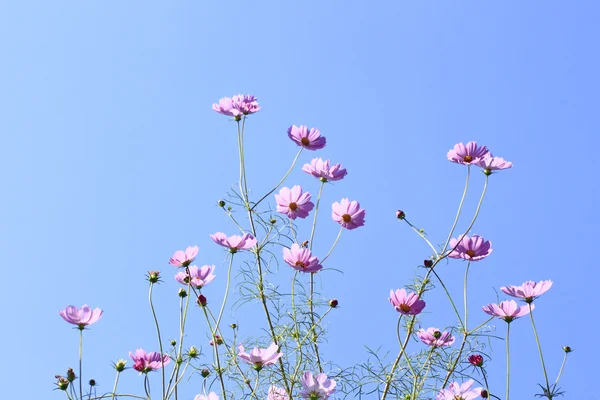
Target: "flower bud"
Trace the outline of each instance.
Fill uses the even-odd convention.
[[[119,359],[115,364],[114,362],[114,367],[117,372],[121,372],[125,370],[125,366],[127,361],[122,359]]]
[[[233,323],[230,325],[230,328],[235,329],[237,329],[237,324]]]
[[[224,200],[219,200],[218,202],[218,206],[220,207],[224,207],[226,203],[225,202]]]
[[[59,376],[57,376],[57,385],[60,390],[66,391],[69,385],[69,381],[63,377]]]
[[[425,261],[423,262],[425,267],[430,268],[433,266],[433,261],[429,259],[425,259],[427,260],[423,260]]]
[[[202,369],[201,371],[201,375],[203,378],[207,378],[210,374],[210,371],[207,369]]]
[[[156,283],[159,281],[160,277],[160,271],[149,271],[147,277],[148,281],[151,283]]]
[[[487,393],[487,389],[486,391],[485,389],[481,391],[481,397],[484,398],[488,398],[489,396],[488,391]]]
[[[483,169],[483,173],[487,176],[488,176],[492,174],[492,170],[490,169]]]
[[[398,210],[397,209],[396,214],[397,219],[402,220],[405,218],[405,214],[402,210]]]
[[[179,297],[184,298],[188,296],[186,295],[188,295],[186,290],[182,288],[180,288],[178,292]]]
[[[331,308],[335,308],[337,307],[339,303],[337,299],[333,299],[329,300],[329,303],[328,303]]]
[[[195,346],[191,346],[188,352],[189,357],[191,358],[195,358],[199,355],[198,350]]]
[[[473,354],[468,357],[468,362],[477,367],[481,367],[483,364],[483,356],[479,354]]]
[[[73,382],[76,378],[76,376],[74,370],[72,368],[68,368],[67,373],[67,379],[69,382]]]
[[[222,345],[224,342],[221,336],[217,335],[214,336],[214,341],[212,340],[210,340],[209,344],[212,346],[214,346],[214,342],[215,340],[217,345]]]
[[[171,346],[175,347],[177,343],[176,340],[171,340],[170,343]]]
[[[271,218],[269,222],[272,224],[276,224],[277,220],[275,218]]]
[[[563,350],[565,353],[569,353],[573,351],[571,347],[569,346],[565,346],[564,345]]]
[[[96,381],[93,379],[92,378],[89,382],[89,384],[91,387],[96,386]]]
[[[207,304],[207,299],[204,295],[200,294],[197,299],[197,304],[203,307],[205,307]]]

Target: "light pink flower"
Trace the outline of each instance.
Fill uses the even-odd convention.
[[[213,104],[212,109],[221,114],[234,117],[234,119],[239,120],[242,115],[247,115],[255,113],[260,110],[256,97],[252,95],[243,95],[239,94],[229,98],[225,97],[220,99],[218,104]]]
[[[327,374],[321,373],[313,377],[312,372],[306,371],[302,378],[302,388],[300,392],[300,397],[315,400],[327,400],[336,390],[336,383],[333,379],[328,379]]]
[[[395,308],[399,312],[404,315],[416,315],[420,313],[424,308],[426,304],[422,299],[421,301],[416,293],[412,293],[408,294],[405,289],[397,289],[396,291],[390,290],[390,296],[389,301]]]
[[[334,221],[338,223],[343,227],[349,230],[355,229],[364,225],[366,211],[360,208],[359,202],[355,201],[350,202],[348,198],[344,198],[339,203],[335,201],[332,205],[332,217]]]
[[[87,305],[83,305],[80,310],[75,306],[70,305],[63,310],[59,311],[60,316],[67,322],[74,325],[77,325],[80,330],[82,330],[87,326],[92,324],[98,321],[103,313],[103,312],[99,307],[93,310]]]
[[[276,208],[278,212],[285,214],[291,219],[302,218],[306,218],[311,210],[313,209],[314,205],[311,201],[311,195],[307,192],[303,192],[300,186],[296,185],[291,188],[285,187],[281,188],[280,193],[275,195],[277,206]]]
[[[243,236],[235,235],[228,237],[222,232],[218,232],[210,235],[210,238],[216,243],[224,247],[228,248],[231,253],[235,253],[241,250],[246,250],[256,246],[257,241],[254,236],[248,233],[244,234]]]
[[[147,353],[142,349],[137,349],[134,353],[130,352],[129,354],[134,363],[133,368],[141,373],[147,373],[152,371],[157,370],[169,364],[171,360],[169,356],[165,354],[161,356],[161,354],[156,352],[151,352]]]
[[[323,268],[321,266],[317,257],[312,255],[311,251],[307,248],[302,248],[296,243],[291,245],[291,249],[283,248],[283,257],[285,262],[293,268],[301,272],[310,273],[316,272]]]
[[[343,179],[347,174],[347,170],[343,168],[341,164],[334,164],[332,167],[330,164],[330,160],[325,160],[325,161],[321,158],[314,158],[310,164],[305,164],[302,168],[303,171],[319,179],[323,182],[332,181],[337,181]]]
[[[488,155],[477,162],[476,165],[484,169],[484,173],[489,175],[495,170],[501,170],[508,169],[512,167],[512,162],[506,161],[500,157],[493,157],[490,152]]]
[[[326,144],[326,138],[321,136],[320,131],[316,128],[312,128],[308,130],[307,126],[302,125],[298,127],[293,125],[288,128],[288,135],[290,139],[300,146],[306,149],[311,150],[316,150],[324,148]]]
[[[239,352],[238,355],[240,358],[248,363],[253,365],[256,370],[262,369],[262,367],[274,364],[278,361],[277,360],[283,356],[283,353],[278,353],[278,346],[274,343],[265,349],[259,348],[254,348],[249,354],[245,352],[244,347],[240,344],[238,347]]]
[[[513,286],[501,287],[502,291],[510,296],[523,299],[525,302],[530,303],[538,297],[547,291],[552,287],[553,283],[550,279],[545,281],[541,281],[537,283],[533,281],[528,281],[524,282],[521,286]]]
[[[176,251],[170,259],[169,264],[179,267],[186,267],[190,265],[194,260],[199,250],[198,246],[187,247],[185,251],[180,250]]]
[[[461,235],[456,239],[452,239],[449,244],[450,249],[454,249],[447,257],[458,259],[461,258],[470,261],[478,261],[488,256],[492,252],[491,243],[490,241],[486,241],[478,235],[474,235],[470,238],[466,235]]]
[[[218,395],[214,392],[210,392],[208,395],[204,395],[198,394],[200,395],[195,396],[194,400],[219,400],[219,399]]]
[[[471,389],[474,383],[474,380],[468,380],[461,385],[457,382],[452,382],[448,387],[448,389],[443,389],[436,395],[436,400],[474,400],[481,396],[482,388]]]
[[[175,279],[182,284],[191,286],[195,288],[201,288],[212,281],[216,277],[213,273],[215,266],[205,265],[200,268],[194,265],[189,267],[185,272],[180,272],[175,275]]]
[[[475,141],[471,141],[466,144],[460,143],[456,144],[452,150],[447,153],[447,157],[449,161],[465,165],[476,164],[488,155],[489,153],[488,149],[484,146],[478,147]]]
[[[272,384],[269,388],[268,392],[268,396],[267,400],[289,400],[289,397],[284,389],[273,385]]]
[[[509,323],[518,318],[528,314],[530,311],[530,306],[532,311],[535,307],[534,304],[519,306],[517,304],[514,300],[504,300],[499,305],[492,303],[487,305],[482,308],[484,312],[488,314],[502,319]]]
[[[455,341],[455,337],[452,336],[450,332],[446,331],[442,332],[437,328],[430,327],[427,330],[421,329],[417,332],[417,335],[424,344],[434,347],[441,347],[448,346],[452,345]]]

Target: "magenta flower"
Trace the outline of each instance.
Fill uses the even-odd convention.
[[[491,243],[490,241],[486,241],[481,237],[477,235],[473,235],[470,239],[467,235],[461,235],[456,239],[452,239],[449,244],[449,248],[453,249],[447,257],[458,259],[462,258],[469,261],[478,261],[488,256],[492,252]]]
[[[274,343],[265,349],[258,348],[254,348],[248,355],[245,351],[244,347],[240,344],[238,347],[239,352],[238,355],[240,358],[250,364],[252,364],[257,371],[261,369],[265,366],[275,364],[277,360],[283,356],[283,353],[278,353],[278,346]]]
[[[332,181],[337,181],[343,179],[347,174],[347,170],[343,168],[341,164],[334,164],[332,167],[330,164],[330,160],[325,160],[325,161],[321,158],[314,158],[310,164],[305,164],[302,168],[303,171],[319,179],[323,182]]]
[[[208,395],[204,395],[198,394],[200,395],[195,396],[194,400],[219,400],[219,399],[218,395],[214,392],[210,392]]]
[[[469,380],[460,385],[456,382],[452,382],[448,387],[448,389],[443,389],[436,395],[436,400],[474,400],[481,396],[482,388],[470,389],[473,385],[474,381],[473,380]]]
[[[307,248],[302,248],[297,243],[293,243],[290,249],[283,248],[283,257],[285,262],[293,268],[301,272],[310,273],[316,272],[323,268],[321,266],[317,257],[312,255],[311,251]]]
[[[306,371],[302,378],[302,388],[300,392],[300,397],[315,400],[327,400],[336,390],[336,382],[333,380],[328,378],[326,374],[320,373],[313,377],[312,372]]]
[[[456,338],[452,336],[450,332],[446,331],[442,332],[437,328],[430,327],[427,330],[421,329],[417,332],[417,335],[423,343],[429,346],[436,347],[440,347],[449,346],[453,344]]]
[[[424,308],[426,304],[422,299],[421,301],[416,293],[412,293],[408,294],[405,289],[397,289],[396,291],[390,290],[390,296],[389,301],[395,308],[399,312],[404,315],[416,315],[420,313]]]
[[[248,233],[244,234],[243,236],[235,235],[228,237],[222,232],[218,232],[209,236],[216,243],[224,247],[228,248],[231,253],[235,253],[241,250],[246,250],[256,246],[257,241],[254,236]]]
[[[483,360],[484,362],[483,356],[479,354],[473,354],[468,357],[468,359],[469,363],[473,365],[473,366],[480,367],[483,365]]]
[[[260,110],[256,97],[252,95],[243,95],[239,94],[229,98],[225,97],[220,99],[218,104],[213,104],[212,109],[221,114],[234,117],[237,120],[241,119],[241,115],[247,115],[255,113]]]
[[[285,214],[291,219],[293,220],[297,218],[306,218],[311,210],[313,209],[314,205],[311,201],[311,195],[307,192],[303,193],[301,186],[296,185],[291,188],[285,187],[281,188],[279,194],[275,194],[275,197],[277,205],[277,212]]]
[[[199,250],[198,246],[187,247],[185,251],[180,250],[176,251],[170,259],[169,264],[179,267],[186,267],[190,265],[194,260]]]
[[[528,281],[524,282],[521,286],[513,286],[501,287],[502,291],[510,296],[523,299],[525,302],[530,303],[538,297],[547,291],[552,287],[553,283],[550,279],[546,281],[541,281],[537,283],[533,281]]]
[[[447,153],[447,157],[449,161],[461,164],[466,165],[476,164],[488,155],[489,153],[488,149],[484,146],[478,147],[476,142],[472,141],[464,145],[463,143],[459,143],[454,146],[454,148]]]
[[[289,138],[302,147],[309,150],[316,150],[324,148],[326,144],[326,138],[321,136],[320,131],[316,128],[311,128],[309,131],[306,126],[302,125],[298,127],[293,125],[288,128],[288,134]]]
[[[151,352],[147,353],[142,349],[137,349],[134,353],[130,352],[129,354],[134,363],[133,368],[141,373],[146,373],[157,370],[169,364],[171,360],[169,356],[165,354],[161,356],[161,354],[156,352]]]
[[[267,400],[290,400],[288,395],[287,394],[284,389],[278,387],[273,385],[272,384],[269,388],[268,392],[268,396]]]
[[[191,286],[199,289],[212,281],[216,277],[213,273],[215,266],[204,265],[200,268],[194,265],[189,267],[185,272],[180,272],[175,275],[175,279],[182,284]]]
[[[77,325],[80,330],[83,330],[87,326],[97,322],[103,313],[103,312],[99,307],[93,310],[87,305],[83,305],[80,310],[75,306],[70,305],[63,310],[59,311],[60,316],[67,322],[74,325]]]
[[[488,314],[502,319],[509,323],[518,318],[528,314],[530,311],[530,306],[532,311],[535,308],[534,304],[519,306],[517,304],[514,300],[504,300],[499,305],[492,303],[487,305],[482,308],[484,312]]]
[[[340,202],[334,202],[332,205],[332,217],[334,221],[338,223],[343,227],[349,230],[355,229],[364,225],[365,214],[366,214],[365,210],[360,208],[360,204],[356,201],[350,202],[347,198],[343,198]]]
[[[501,170],[508,169],[512,167],[512,162],[505,161],[502,157],[493,157],[490,152],[487,156],[479,160],[476,165],[484,169],[484,174],[489,175],[495,170]]]

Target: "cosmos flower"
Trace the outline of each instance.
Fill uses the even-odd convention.
[[[225,97],[220,99],[218,104],[213,104],[212,109],[221,114],[234,117],[237,120],[241,119],[241,115],[247,115],[255,113],[260,110],[256,97],[252,95],[243,95],[239,94],[229,98]]]
[[[406,289],[398,289],[394,292],[392,289],[390,292],[390,296],[389,301],[394,307],[397,311],[404,315],[416,315],[420,313],[424,308],[426,304],[423,300],[420,300],[417,294],[413,293],[407,294]]]
[[[365,210],[360,208],[359,202],[355,201],[350,202],[348,198],[344,198],[339,203],[335,201],[332,205],[332,217],[334,221],[338,223],[343,227],[349,230],[355,229],[365,224]]]
[[[302,168],[303,171],[319,179],[323,182],[333,181],[337,181],[343,179],[347,174],[347,170],[343,168],[341,164],[330,165],[330,160],[325,160],[325,161],[321,158],[314,158],[310,164],[305,164]]]
[[[298,145],[308,150],[316,150],[324,148],[326,144],[326,138],[321,136],[319,129],[315,128],[308,130],[307,126],[302,125],[297,127],[293,125],[288,128],[288,137]]]
[[[513,286],[501,287],[502,291],[510,296],[523,299],[525,302],[530,303],[538,297],[547,291],[552,287],[553,283],[550,279],[545,281],[541,281],[537,283],[533,281],[528,281],[524,282],[521,286]]]
[[[473,385],[474,381],[472,380],[468,380],[461,385],[456,382],[452,382],[448,387],[448,389],[443,389],[436,395],[436,400],[474,400],[481,396],[482,388],[470,389]]]
[[[488,149],[484,146],[478,147],[476,142],[472,141],[466,144],[460,143],[456,144],[453,149],[448,152],[447,155],[448,160],[452,162],[461,164],[466,165],[476,164],[486,157],[489,153]]]
[[[317,257],[312,255],[311,251],[307,248],[302,248],[297,243],[293,243],[290,249],[283,247],[283,257],[285,262],[293,268],[301,272],[310,273],[316,272],[323,268],[321,266]]]
[[[165,354],[161,356],[161,354],[156,352],[151,352],[147,353],[142,349],[137,349],[134,353],[130,352],[129,354],[134,363],[133,368],[141,373],[146,373],[157,370],[169,364],[171,360],[169,356]]]
[[[224,247],[228,248],[231,253],[235,253],[241,250],[246,250],[256,246],[257,241],[252,234],[247,233],[242,236],[237,235],[233,235],[228,237],[222,232],[218,232],[209,236],[215,243]]]
[[[93,310],[87,305],[83,305],[80,310],[75,306],[70,305],[63,310],[59,311],[60,316],[67,322],[74,325],[77,325],[80,330],[82,330],[87,326],[92,324],[98,321],[103,313],[103,312],[99,307]]]
[[[450,332],[446,331],[442,332],[437,328],[430,327],[426,330],[421,328],[417,333],[417,335],[423,343],[429,346],[436,347],[440,347],[449,346],[454,343],[455,339]]]
[[[179,250],[174,253],[169,262],[169,264],[179,267],[186,267],[190,265],[194,260],[199,250],[198,246],[187,247],[185,251]]]
[[[509,323],[518,318],[528,314],[530,311],[530,306],[532,311],[535,307],[534,304],[519,306],[517,304],[514,300],[506,300],[497,305],[493,303],[487,305],[482,308],[484,312],[492,316],[494,316],[504,320]]]
[[[474,235],[470,238],[466,235],[461,235],[456,239],[452,239],[449,244],[450,249],[455,249],[447,256],[450,258],[460,259],[461,258],[470,261],[478,261],[488,256],[492,252],[491,243],[490,241],[486,241],[478,235]]]
[[[297,218],[306,218],[314,207],[314,205],[311,201],[311,195],[307,192],[303,192],[300,186],[296,185],[291,188],[285,187],[281,188],[279,194],[275,194],[275,198],[277,205],[277,212],[285,214],[291,219],[293,220]]]
[[[238,355],[240,358],[248,363],[253,365],[256,370],[262,369],[262,367],[274,364],[278,361],[277,360],[283,356],[283,353],[279,353],[277,344],[273,343],[269,347],[265,349],[259,348],[254,348],[250,353],[246,353],[244,347],[241,345],[237,346],[239,351]]]

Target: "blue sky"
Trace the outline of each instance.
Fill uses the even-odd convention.
[[[4,321],[0,336],[4,345],[4,393],[7,398],[62,398],[51,389],[54,375],[77,362],[77,336],[56,313],[67,304],[89,304],[106,310],[103,319],[86,336],[88,364],[106,391],[111,385],[110,361],[126,357],[129,350],[155,347],[143,276],[149,268],[174,273],[166,263],[173,250],[198,243],[205,262],[221,266],[224,254],[209,241],[208,233],[236,230],[214,205],[237,180],[234,124],[211,111],[210,105],[223,96],[254,92],[264,109],[250,120],[247,130],[250,180],[256,193],[264,193],[289,165],[296,151],[284,132],[291,123],[317,126],[328,139],[328,146],[317,154],[347,166],[348,178],[325,189],[325,203],[344,197],[356,198],[368,210],[366,227],[344,234],[332,261],[343,272],[324,275],[323,291],[343,304],[329,320],[330,341],[323,351],[342,365],[365,359],[364,345],[381,345],[395,353],[395,314],[387,302],[388,290],[409,283],[415,267],[429,254],[426,244],[393,218],[398,207],[437,244],[444,240],[462,192],[465,169],[447,162],[444,154],[457,142],[475,140],[514,163],[514,169],[491,177],[490,188],[475,232],[493,241],[494,254],[472,268],[473,310],[496,298],[494,288],[527,280],[554,279],[555,287],[538,302],[537,320],[552,377],[559,368],[565,343],[575,348],[561,383],[571,399],[588,396],[595,369],[591,346],[597,328],[595,287],[599,276],[595,264],[598,186],[597,174],[599,66],[597,49],[599,6],[593,1],[467,2],[261,2],[133,1],[123,2],[0,2],[0,95],[4,194],[1,199],[0,255],[3,268],[0,303]],[[515,323],[513,391],[515,399],[532,398],[542,378],[530,325],[525,320]],[[158,309],[166,315],[177,301],[175,281],[161,286],[164,298]],[[326,249],[337,234],[337,227],[324,217],[318,245]],[[504,363],[501,342],[494,353],[493,380],[502,384]],[[460,294],[460,282],[450,279],[463,265],[455,261],[442,267],[452,291]],[[472,211],[484,178],[476,173],[466,207]],[[315,193],[317,184],[297,170],[289,179]],[[450,311],[441,296],[431,297],[431,306],[443,316]],[[131,371],[124,385],[140,383]],[[431,314],[424,322],[440,325]],[[263,322],[256,306],[255,320]],[[314,155],[303,154],[302,163]]]

